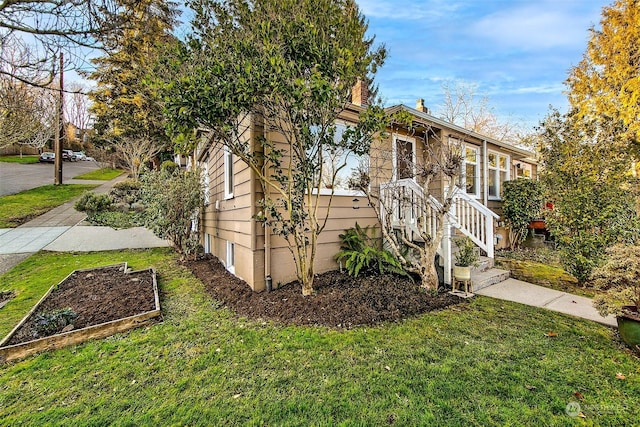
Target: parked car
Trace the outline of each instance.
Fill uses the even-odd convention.
[[[86,160],[86,156],[87,157],[84,152],[80,151],[74,151],[73,153],[75,156],[77,160]]]
[[[72,150],[64,149],[62,151],[62,157],[63,161],[77,161],[77,159],[73,151]]]
[[[49,152],[44,152],[40,155],[39,160],[39,162],[43,162],[54,163],[55,161],[55,153]]]

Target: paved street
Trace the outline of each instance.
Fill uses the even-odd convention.
[[[0,162],[0,196],[13,194],[33,188],[54,183],[54,165],[49,163],[23,164],[8,163]],[[76,162],[63,162],[63,183],[79,183],[75,181],[71,182],[72,178],[78,175],[98,169],[99,165],[95,162],[89,161],[80,161]]]

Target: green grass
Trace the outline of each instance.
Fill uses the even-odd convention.
[[[108,181],[113,179],[125,172],[119,169],[105,168],[100,169],[96,170],[76,176],[75,175],[74,179],[90,180],[103,180]]]
[[[39,155],[23,155],[22,157],[18,155],[14,155],[10,156],[0,156],[0,162],[13,163],[25,164],[29,164],[38,163],[39,159]]]
[[[508,302],[476,297],[470,303],[393,324],[345,331],[314,327],[286,327],[236,317],[205,294],[202,284],[174,262],[173,255],[165,250],[70,254],[38,253],[0,278],[0,290],[15,289],[19,296],[2,309],[0,331],[7,331],[52,284],[56,283],[74,269],[127,261],[135,268],[154,266],[158,269],[163,322],[104,339],[38,355],[0,368],[0,415],[5,425],[379,425],[613,425],[635,425],[640,414],[640,360],[621,345],[613,330],[598,324]],[[564,413],[567,404],[578,400],[587,419],[572,418]],[[618,371],[627,377],[623,380],[615,379]],[[545,337],[548,331],[557,332],[557,337]]]
[[[93,189],[97,185],[83,185],[72,184],[70,185],[47,185],[11,195],[0,197],[0,228],[5,228],[16,227],[32,218],[42,214],[80,195],[84,192]]]

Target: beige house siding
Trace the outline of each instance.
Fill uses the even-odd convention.
[[[255,265],[254,253],[255,249],[255,232],[253,219],[255,202],[254,174],[246,164],[234,155],[233,160],[233,197],[225,199],[225,174],[224,153],[222,147],[211,143],[201,157],[206,159],[207,171],[209,178],[209,203],[205,208],[202,219],[203,225],[203,241],[206,235],[211,236],[211,253],[217,257],[226,265],[228,242],[234,243],[234,274],[249,283],[254,283],[256,270],[261,268]],[[251,139],[253,130],[248,130],[245,135],[246,139]]]
[[[225,263],[227,256],[227,242],[233,242],[235,250],[235,274],[244,280],[257,292],[266,288],[265,277],[269,273],[274,288],[296,279],[295,262],[285,239],[267,229],[267,236],[263,227],[254,217],[260,210],[258,203],[263,197],[261,184],[256,174],[238,158],[234,158],[234,181],[233,198],[224,199],[224,155],[221,147],[211,144],[200,158],[207,159],[209,182],[209,203],[202,214],[203,234],[211,236],[211,252]],[[428,151],[424,146],[425,130],[428,130],[428,144],[441,144],[442,138],[456,138],[476,147],[479,153],[480,193],[479,201],[484,203],[486,187],[486,151],[509,154],[510,180],[515,177],[515,160],[525,163],[522,152],[512,152],[498,145],[487,143],[472,134],[462,134],[459,129],[450,129],[439,124],[431,124],[424,121],[424,126],[415,132],[408,132],[402,129],[390,129],[386,138],[376,139],[371,146],[370,161],[371,184],[373,188],[391,180],[393,175],[394,136],[415,138],[415,158],[418,163],[423,164],[428,161]],[[334,195],[330,215],[325,228],[318,238],[315,271],[320,273],[338,268],[335,258],[340,246],[339,234],[358,223],[362,226],[379,226],[378,220],[365,195]],[[245,136],[250,142],[264,132],[262,123],[248,123],[250,129]],[[436,181],[431,183],[429,191],[440,199],[447,183]],[[281,134],[270,131],[266,136],[284,149],[289,148]],[[341,115],[340,121],[353,122],[357,121],[359,110],[355,108]],[[329,197],[322,194],[319,198],[319,219],[326,213]],[[501,202],[497,200],[487,200],[487,206],[501,215]],[[536,164],[531,164],[533,178],[537,175]],[[503,235],[502,243],[507,241],[506,231],[498,229]],[[354,198],[358,199],[358,209],[354,209]],[[265,244],[271,249],[265,254]],[[271,189],[274,199],[276,193]]]

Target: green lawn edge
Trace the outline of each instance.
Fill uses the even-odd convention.
[[[16,155],[12,155],[10,156],[0,156],[0,162],[8,163],[29,164],[39,163],[39,155],[22,155],[24,156]]]
[[[63,185],[48,185],[39,187],[14,194],[0,197],[0,228],[11,228],[16,227],[26,222],[30,219],[38,216],[77,197],[86,191],[94,189],[98,185],[86,184],[67,184]]]
[[[20,318],[47,289],[75,269],[126,261],[135,269],[155,267],[158,273],[163,322],[123,334],[33,356],[16,363],[0,366],[0,412],[6,424],[95,425],[542,425],[634,425],[640,415],[640,360],[617,339],[615,330],[596,323],[517,304],[477,296],[471,302],[396,323],[349,330],[333,330],[321,327],[288,327],[237,317],[206,294],[204,286],[165,249],[87,253],[38,253],[0,277],[1,289],[18,289],[17,297],[5,307],[16,311],[8,322],[2,312],[0,330],[5,331]],[[585,419],[571,416],[564,411],[570,402],[579,404]]]
[[[113,179],[119,176],[125,172],[123,170],[108,168],[102,168],[96,170],[79,175],[74,177],[73,179],[90,180],[101,180],[108,181]]]

